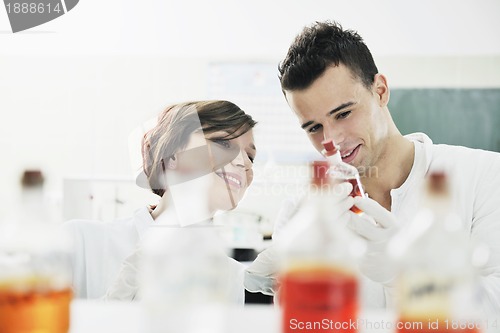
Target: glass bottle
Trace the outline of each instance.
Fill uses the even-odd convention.
[[[479,332],[478,311],[480,303],[476,271],[472,263],[472,248],[467,231],[462,221],[452,208],[452,195],[447,176],[444,172],[434,172],[429,175],[425,186],[422,207],[409,225],[393,238],[388,247],[389,252],[400,268],[396,283],[396,301],[399,323],[398,332],[431,332],[442,333],[449,332],[472,333]]]
[[[328,176],[329,163],[325,161],[314,161],[313,166],[313,175],[310,187],[304,202],[291,223],[300,223],[303,227],[301,231],[290,237],[288,244],[284,246],[284,262],[279,279],[280,284],[279,297],[279,303],[282,309],[282,328],[284,333],[295,332],[299,329],[299,323],[309,323],[318,322],[322,324],[322,328],[315,331],[328,332],[338,332],[339,328],[334,323],[348,323],[356,321],[359,309],[359,283],[355,265],[355,254],[360,244],[352,236],[341,221],[332,220],[332,201],[333,187]],[[342,332],[353,332],[356,330],[348,327]]]
[[[71,268],[70,264],[71,246],[68,235],[64,234],[52,219],[50,213],[43,199],[43,174],[39,171],[25,171],[22,180],[22,191],[21,202],[11,216],[4,220],[0,227],[0,332],[5,333],[21,332],[26,333],[68,333],[70,316],[70,303],[72,298],[71,283]]]
[[[229,266],[230,259],[221,246],[221,240],[218,234],[218,227],[208,224],[198,224],[182,227],[178,225],[160,225],[152,226],[143,240],[143,254],[140,272],[140,297],[147,313],[148,331],[154,333],[158,332],[215,333],[224,332],[227,319],[226,315],[227,307],[230,302],[229,287],[237,282],[232,279]],[[165,213],[171,221],[176,219],[174,211]],[[241,292],[243,295],[243,286],[241,282]]]
[[[366,197],[363,188],[357,168],[347,163],[343,162],[340,153],[340,149],[335,144],[332,139],[327,139],[322,142],[324,149],[323,153],[330,163],[330,167],[329,174],[336,179],[342,181],[346,181],[352,184],[353,189],[350,195],[354,197],[357,196]],[[362,212],[358,207],[354,206],[351,209],[354,213],[361,214]]]

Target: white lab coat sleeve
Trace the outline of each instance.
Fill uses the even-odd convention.
[[[75,298],[88,298],[87,289],[86,274],[85,255],[86,253],[84,249],[85,245],[83,233],[81,232],[78,220],[71,220],[62,224],[61,228],[66,234],[71,241],[72,249],[70,257],[70,265],[72,280],[72,287]]]
[[[481,285],[484,295],[484,306],[486,314],[500,314],[500,209],[500,154],[497,154],[488,152],[483,154],[480,160],[474,162],[480,165],[476,172],[477,182],[475,189],[474,211],[471,228],[471,239],[473,244],[479,244],[486,245],[489,250],[489,260],[481,269]]]
[[[290,223],[288,223],[295,215],[299,209],[302,202],[303,202],[304,198],[303,196],[298,196],[294,197],[285,198],[279,209],[274,222],[273,239],[275,240],[279,238],[280,234],[286,227]]]
[[[289,223],[297,213],[303,200],[303,196],[297,196],[284,199],[279,209],[276,217],[274,221],[273,244],[261,252],[245,271],[244,276],[244,281],[245,289],[251,292],[259,292],[270,296],[274,295],[278,287],[276,277],[278,270],[279,262],[281,258],[278,258],[278,252],[274,244],[286,235],[292,227]]]
[[[240,305],[244,305],[245,298],[244,287],[244,278],[245,266],[241,263],[233,259],[228,257],[229,274],[228,275],[228,284],[229,300],[231,304]]]
[[[102,299],[105,300],[111,300],[130,301],[135,299],[139,290],[138,271],[142,254],[142,249],[138,246],[135,251],[122,262],[120,270],[117,277],[115,279],[110,285]]]
[[[119,270],[119,264],[130,250],[123,254],[117,254],[110,246],[110,239],[113,234],[109,232],[108,225],[100,221],[84,220],[70,220],[62,225],[63,230],[69,232],[73,241],[73,253],[71,261],[72,271],[72,283],[75,296],[79,298],[98,299],[104,295],[112,279]]]
[[[141,246],[138,246],[134,252],[123,261],[120,271],[115,279],[108,289],[102,300],[110,300],[131,301],[140,298],[140,290],[139,271],[143,254]],[[226,257],[228,266],[226,283],[229,301],[233,304],[244,305],[244,288],[243,283],[244,269],[244,265],[231,258]]]

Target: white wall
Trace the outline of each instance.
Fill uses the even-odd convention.
[[[198,62],[142,56],[138,57],[118,56],[66,56],[58,57],[46,56],[30,57],[0,56],[0,88],[3,93],[0,102],[2,118],[0,125],[0,143],[2,154],[2,171],[0,175],[2,208],[6,209],[16,198],[21,170],[28,168],[41,168],[47,176],[46,189],[57,197],[57,192],[62,189],[62,176],[84,176],[95,177],[109,176],[118,177],[131,177],[133,173],[130,164],[128,140],[132,131],[144,122],[155,116],[168,104],[178,101],[205,98],[205,66]]]
[[[56,200],[60,199],[63,176],[87,175],[98,177],[110,175],[127,177],[131,175],[128,151],[128,136],[134,128],[155,115],[165,106],[173,102],[207,97],[207,66],[212,61],[263,61],[277,63],[284,54],[294,35],[305,25],[315,20],[336,19],[346,27],[358,30],[373,52],[381,71],[388,74],[391,87],[425,86],[446,86],[500,87],[500,45],[498,41],[500,0],[484,0],[457,1],[451,0],[425,0],[411,3],[395,0],[332,1],[328,0],[307,1],[263,0],[250,1],[222,0],[211,1],[113,0],[82,0],[71,12],[56,20],[22,33],[11,34],[5,11],[0,9],[0,146],[2,164],[0,176],[0,215],[8,211],[16,199],[20,172],[28,167],[42,168],[48,177],[47,188]]]
[[[252,1],[232,0],[140,0],[80,0],[79,4],[66,15],[44,25],[20,34],[4,34],[0,36],[2,54],[131,54],[163,54],[171,56],[201,57],[280,58],[295,35],[303,26],[315,20],[336,19],[346,27],[358,30],[376,55],[466,55],[500,54],[500,46],[496,38],[500,28],[500,2],[496,0],[430,0],[410,1],[388,0],[316,0],[312,1],[296,0],[256,0]],[[10,30],[6,15],[3,9],[0,13],[0,30]]]

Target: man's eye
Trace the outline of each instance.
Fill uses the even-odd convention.
[[[309,134],[310,133],[314,133],[318,131],[322,126],[323,125],[318,124],[308,129]]]
[[[344,119],[348,117],[351,113],[351,111],[345,111],[347,112],[343,112],[337,115],[336,118],[337,119]]]

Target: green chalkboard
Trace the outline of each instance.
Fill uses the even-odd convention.
[[[402,134],[407,134],[415,132],[425,132],[436,143],[442,143],[466,146],[500,152],[500,89],[393,89],[390,96],[389,109],[395,122]]]

